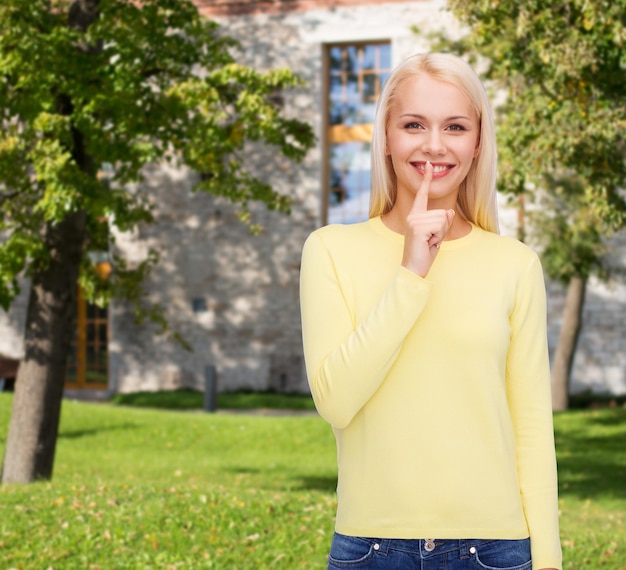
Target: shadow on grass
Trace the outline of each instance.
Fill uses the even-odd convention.
[[[555,430],[559,474],[560,496],[572,495],[582,499],[603,497],[617,499],[626,499],[626,409],[566,413],[556,417]]]
[[[284,487],[285,483],[291,490],[306,491],[318,491],[335,494],[337,486],[337,476],[317,476],[297,475],[295,474],[287,477],[288,484],[281,477],[279,485]],[[265,469],[247,466],[232,466],[221,470],[237,475],[260,475]],[[276,482],[268,479],[265,484],[260,485],[264,488],[269,489],[275,489]]]
[[[76,430],[68,430],[60,431],[58,437],[60,439],[78,439],[84,437],[94,436],[103,432],[114,431],[126,431],[132,429],[136,429],[138,425],[131,423],[122,424],[98,427]]]
[[[223,468],[224,471],[236,474],[250,474],[255,475],[260,473],[263,471],[259,468],[246,466],[247,467],[235,467]]]
[[[300,478],[301,487],[300,488],[304,490],[312,490],[325,492],[334,494],[336,492],[337,484],[337,476],[327,477],[305,477]]]

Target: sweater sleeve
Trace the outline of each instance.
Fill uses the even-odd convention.
[[[393,276],[386,289],[367,315],[359,322],[354,322],[354,309],[348,305],[336,263],[321,237],[314,232],[306,241],[302,256],[300,294],[304,351],[307,374],[312,394],[320,415],[336,428],[345,428],[381,385],[399,353],[405,337],[414,324],[427,301],[430,285],[422,278],[401,266]],[[351,275],[356,280],[363,276]]]
[[[510,318],[511,328],[511,339],[507,362],[507,394],[516,437],[518,474],[523,505],[531,539],[533,569],[552,568],[561,568],[561,550],[559,534],[556,461],[552,417],[550,375],[547,342],[546,319],[546,294],[542,270],[538,257],[534,254],[530,265],[518,285],[515,306]]]

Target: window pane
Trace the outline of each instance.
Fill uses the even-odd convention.
[[[362,104],[360,116],[361,118],[360,123],[372,123],[374,122],[376,107],[376,103],[377,102],[373,101]]]
[[[358,50],[357,46],[350,46],[345,48],[344,57],[344,69],[349,72],[355,71],[359,68],[358,59]]]
[[[94,365],[96,360],[96,356],[95,349],[92,345],[88,345],[86,351],[86,357],[87,369],[91,369]]]
[[[379,73],[380,83],[380,88],[382,89],[390,74],[388,73],[381,73],[380,75]]]
[[[391,69],[391,46],[388,44],[382,44],[378,46],[378,50],[379,60],[378,64],[380,69]]]
[[[329,53],[330,67],[331,71],[337,71],[342,69],[342,51],[341,47],[330,47]]]
[[[68,368],[66,372],[66,381],[68,384],[72,384],[77,383],[77,371],[75,367],[71,368]]]
[[[358,100],[354,100],[345,102],[343,112],[343,124],[350,126],[360,123],[359,116],[360,104]]]
[[[108,378],[106,371],[92,369],[88,369],[86,373],[86,384],[107,384]]]
[[[367,219],[369,210],[370,172],[370,143],[343,143],[331,145],[331,158],[329,188],[329,204],[328,223],[353,223]]]
[[[344,84],[342,75],[331,75],[329,84],[330,96],[332,98],[340,98],[344,96],[344,92],[343,87]]]
[[[363,99],[366,101],[378,98],[377,97],[378,93],[379,78],[378,75],[372,73],[368,73],[363,76]]]
[[[359,94],[360,90],[359,81],[359,75],[356,73],[348,73],[346,77],[346,96],[349,98],[357,98]]]
[[[376,54],[379,46],[367,45],[363,47],[362,64],[362,68],[367,70],[371,70],[377,67],[376,62]]]
[[[344,120],[344,105],[342,101],[331,101],[330,105],[329,116],[329,124],[332,125],[342,124]]]
[[[75,383],[77,380],[77,359],[75,342],[71,345],[68,357],[66,373],[66,382],[71,383]]]

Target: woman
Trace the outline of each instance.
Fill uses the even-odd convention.
[[[537,256],[520,241],[498,235],[495,192],[496,148],[493,120],[486,94],[476,74],[460,59],[447,53],[412,56],[393,71],[379,99],[372,149],[372,184],[370,220],[361,224],[327,226],[314,232],[306,242],[302,255],[301,296],[304,348],[309,383],[319,413],[332,425],[338,446],[338,509],[328,568],[409,569],[478,569],[552,570],[561,568],[555,462],[546,335],[546,301],[542,270]]]

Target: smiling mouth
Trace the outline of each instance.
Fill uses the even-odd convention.
[[[451,169],[456,165],[453,164],[433,164],[433,175],[440,174],[446,172]],[[425,162],[414,162],[410,164],[415,168],[422,174],[424,173],[425,169]]]

